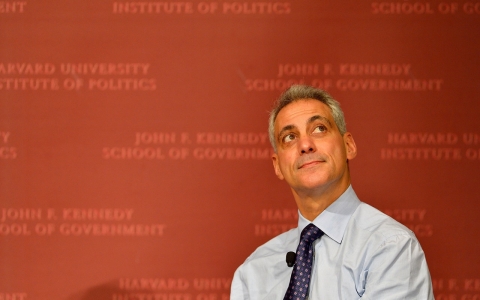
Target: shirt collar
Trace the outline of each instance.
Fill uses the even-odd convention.
[[[349,220],[352,215],[361,202],[356,195],[353,189],[350,185],[344,193],[311,222],[303,217],[299,210],[298,232],[300,237],[301,232],[308,224],[312,223],[323,231],[328,236],[338,243],[342,243],[343,236]]]

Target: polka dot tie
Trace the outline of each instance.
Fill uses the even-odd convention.
[[[313,257],[313,242],[322,236],[323,232],[317,227],[311,223],[303,229],[301,235],[299,244],[296,253],[296,261],[291,276],[289,286],[285,295],[284,300],[303,300],[307,298],[309,289]]]

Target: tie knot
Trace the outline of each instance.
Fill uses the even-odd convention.
[[[320,238],[323,234],[323,232],[317,227],[312,223],[311,223],[305,227],[302,231],[301,236],[301,241],[305,242],[309,244],[314,242],[316,239]]]

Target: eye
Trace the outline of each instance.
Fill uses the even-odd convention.
[[[285,135],[282,140],[284,143],[288,143],[294,140],[295,139],[295,135],[292,133]]]
[[[327,131],[327,127],[323,125],[318,125],[320,126],[316,126],[313,131],[313,133],[321,133]]]

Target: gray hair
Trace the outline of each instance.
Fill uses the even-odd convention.
[[[268,129],[270,141],[275,152],[277,151],[276,146],[274,132],[274,125],[279,111],[289,104],[299,100],[311,99],[320,101],[329,107],[336,125],[338,128],[342,137],[346,131],[346,124],[343,112],[340,107],[340,103],[334,99],[326,92],[320,89],[305,85],[292,85],[279,97],[269,115],[269,125]]]

